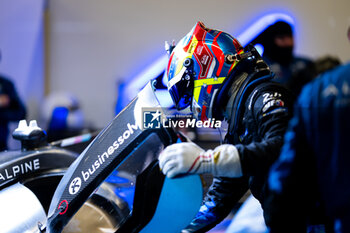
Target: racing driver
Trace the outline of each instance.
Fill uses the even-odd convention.
[[[177,109],[181,110],[189,107],[194,117],[199,120],[204,121],[211,119],[225,120],[229,123],[224,143],[217,147],[206,151],[192,142],[183,142],[168,146],[161,154],[159,158],[159,163],[163,173],[170,178],[183,174],[195,174],[209,173],[214,176],[213,182],[197,215],[190,224],[183,232],[205,232],[212,228],[226,217],[241,197],[250,189],[255,198],[263,203],[268,172],[271,165],[278,158],[283,141],[283,136],[292,113],[293,99],[289,91],[279,84],[273,82],[273,75],[254,47],[250,46],[246,49],[232,36],[222,31],[206,28],[202,22],[197,22],[190,32],[175,46],[170,46],[169,50],[170,56],[166,72],[168,79],[168,90]]]

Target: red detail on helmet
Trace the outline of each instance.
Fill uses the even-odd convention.
[[[207,117],[206,114],[207,107],[204,105],[203,105],[201,113],[201,121],[205,121],[209,119]]]
[[[195,51],[194,56],[197,61],[200,68],[198,79],[202,79],[207,77],[208,72],[213,59],[213,56],[209,49],[207,45],[201,41],[198,44]]]
[[[205,34],[207,33],[206,29],[205,29],[203,24],[200,22],[198,22],[194,30],[193,35],[195,35],[198,41],[202,40],[203,42],[205,39]]]
[[[212,89],[212,85],[209,85],[207,88],[207,93],[210,94]]]
[[[174,55],[174,54],[173,52],[170,56],[168,63],[167,70],[167,74],[169,74],[170,65],[172,61],[172,59]]]
[[[204,41],[205,39],[205,35],[207,32],[205,27],[203,23],[201,22],[197,22],[197,23],[189,41],[189,43],[184,47],[184,51],[187,52],[192,42],[194,35],[198,41]]]
[[[219,45],[217,42],[217,38],[219,37],[222,32],[220,31],[216,37],[215,36],[211,49],[212,47],[213,52],[219,63],[218,69],[217,70],[216,75],[218,78],[220,74],[223,66],[224,64],[225,59],[224,58],[224,54]]]
[[[242,51],[243,49],[243,48],[239,42],[235,39],[233,39],[233,45],[234,45],[237,52],[238,53]]]

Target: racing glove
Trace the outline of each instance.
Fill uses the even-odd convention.
[[[159,157],[159,165],[165,175],[171,178],[181,174],[195,174],[210,173],[215,176],[228,177],[242,177],[242,172],[239,155],[238,151],[235,146],[228,144],[224,144],[217,147],[213,150],[204,150],[192,142],[185,142],[173,144],[165,148],[161,153]]]

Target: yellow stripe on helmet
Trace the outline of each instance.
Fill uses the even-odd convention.
[[[173,76],[176,76],[181,70],[183,66],[183,62],[188,58],[192,58],[194,52],[196,47],[197,47],[198,41],[196,37],[194,35],[191,42],[191,43],[187,52],[184,52],[188,54],[187,55],[183,57],[183,59],[176,68],[175,75]],[[183,48],[178,48],[181,49],[183,52]]]
[[[194,80],[194,87],[199,87],[205,85],[203,84],[209,85],[222,84],[226,77],[220,77],[218,78],[212,78],[202,79]]]
[[[192,56],[198,43],[198,41],[196,37],[194,36],[193,35],[192,41],[187,52],[188,54]]]
[[[196,101],[198,102],[199,97],[201,89],[204,84],[209,85],[222,84],[224,81],[226,77],[221,77],[217,78],[213,78],[205,79],[194,80],[194,89],[193,96],[195,100]]]
[[[233,62],[230,68],[228,73],[230,73],[233,69],[238,63],[240,61],[236,60],[238,61]],[[243,54],[244,52],[244,50],[242,50],[237,53],[238,54]]]

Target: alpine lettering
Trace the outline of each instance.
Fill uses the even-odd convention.
[[[4,170],[0,170],[0,180],[5,181],[27,173],[33,172],[39,169],[40,169],[40,161],[39,159],[35,159],[30,161],[17,164],[9,168],[5,168]]]

